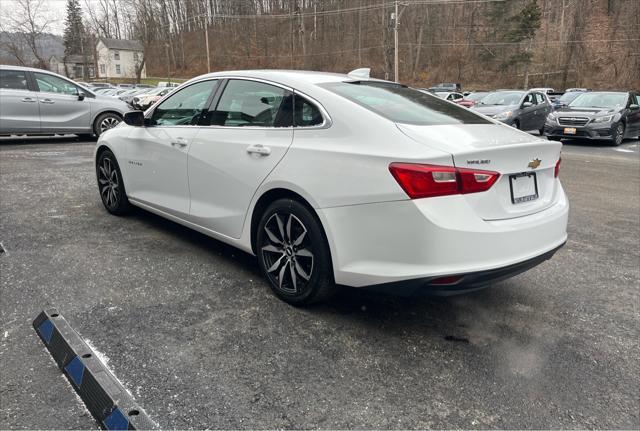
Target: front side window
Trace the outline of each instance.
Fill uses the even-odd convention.
[[[212,92],[217,84],[217,80],[208,80],[193,84],[175,93],[161,103],[154,111],[150,121],[152,125],[197,125],[201,115],[205,110],[207,102]]]
[[[539,93],[535,93],[536,103],[539,104],[545,103],[545,97],[543,94]]]
[[[26,72],[17,70],[0,70],[0,89],[28,90],[28,86],[27,81]]]
[[[537,104],[534,93],[528,93],[525,97],[523,101],[523,105],[525,103],[530,103],[534,105]]]
[[[355,82],[337,82],[321,84],[321,86],[394,122],[398,123],[420,125],[473,124],[492,124],[490,121],[466,108],[447,102],[434,95],[427,94],[398,84],[384,82],[366,81],[357,81]]]
[[[78,87],[68,81],[58,77],[51,75],[35,72],[34,74],[37,85],[40,92],[57,93],[71,95],[78,95]]]
[[[212,116],[210,124],[220,126],[243,127],[287,127],[291,125],[291,111],[290,107],[291,99],[289,92],[279,87],[259,82],[247,80],[230,80],[225,89]]]

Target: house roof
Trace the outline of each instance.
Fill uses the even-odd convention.
[[[82,55],[70,55],[65,57],[64,55],[60,57],[54,55],[50,57],[49,62],[53,59],[61,63],[74,64],[83,64],[84,62],[84,56]],[[87,58],[87,62],[91,63],[92,61],[93,63],[93,55],[88,55]]]
[[[99,40],[109,49],[123,50],[140,51],[144,50],[143,46],[140,42],[136,40],[116,39],[107,38],[101,37]]]

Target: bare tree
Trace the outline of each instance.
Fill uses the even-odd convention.
[[[9,42],[7,48],[20,64],[25,65],[29,63],[28,58],[32,56],[35,60],[34,65],[41,68],[47,68],[47,61],[41,53],[39,45],[43,35],[48,32],[52,19],[47,16],[47,11],[44,5],[44,0],[15,0],[13,9],[7,11],[6,22],[8,23],[0,28],[4,32],[12,33],[8,38]]]

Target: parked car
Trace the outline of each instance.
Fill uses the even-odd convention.
[[[151,91],[155,90],[155,86],[150,88],[146,87],[142,88],[137,87],[133,89],[120,95],[119,98],[133,107],[133,99],[138,96],[145,94]]]
[[[461,92],[461,87],[460,83],[440,83],[433,86],[429,88],[435,92]]]
[[[565,91],[565,93],[574,92],[582,92],[591,91],[590,89],[586,88],[567,88]]]
[[[546,95],[541,92],[531,90],[527,91],[517,90],[507,90],[494,92],[487,95],[478,103],[472,108],[478,112],[493,118],[521,130],[537,130],[542,135],[545,122],[547,116],[552,110],[551,104]]]
[[[147,109],[167,94],[168,94],[175,89],[172,87],[167,87],[163,88],[157,88],[140,95],[136,95],[132,100],[133,106],[137,109],[143,110],[143,111]]]
[[[440,98],[446,100],[454,102],[457,102],[463,99],[464,97],[461,93],[455,92],[436,92],[432,94],[434,94]]]
[[[91,89],[104,88],[115,88],[112,84],[103,82],[90,82],[89,85]]]
[[[558,98],[552,101],[552,105],[555,110],[568,106],[568,104],[580,95],[584,91],[580,90],[574,89],[572,91],[566,92]]]
[[[490,93],[488,92],[470,92],[463,96],[465,97],[455,102],[468,108],[474,107],[476,103]]]
[[[639,137],[640,133],[640,93],[632,91],[633,92],[583,92],[566,106],[550,114],[547,118],[544,130],[544,134],[551,140],[558,140],[565,138],[601,139],[610,141],[614,145],[620,145],[624,138]]]
[[[568,202],[558,178],[561,143],[543,141],[437,97],[391,82],[316,72],[268,70],[212,73],[191,79],[144,113],[136,110],[125,115],[125,125],[108,131],[97,142],[95,157],[98,192],[108,213],[123,214],[134,204],[256,255],[261,270],[276,295],[289,303],[304,304],[327,298],[341,285],[410,292],[419,291],[458,293],[480,288],[526,270],[549,258],[567,239]]]
[[[117,125],[125,113],[130,110],[124,102],[99,95],[77,85],[72,81],[60,75],[40,69],[0,65],[0,134],[55,134],[72,133],[87,136],[95,135],[99,136],[105,131]]]
[[[175,83],[173,83],[165,81],[160,81],[159,83],[158,81],[157,87],[177,87],[180,85],[174,82]]]

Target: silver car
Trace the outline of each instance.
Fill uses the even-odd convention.
[[[60,134],[73,133],[85,138],[97,136],[120,123],[124,114],[131,110],[126,103],[118,99],[99,95],[60,75],[42,69],[0,65],[0,135],[35,134]]]

